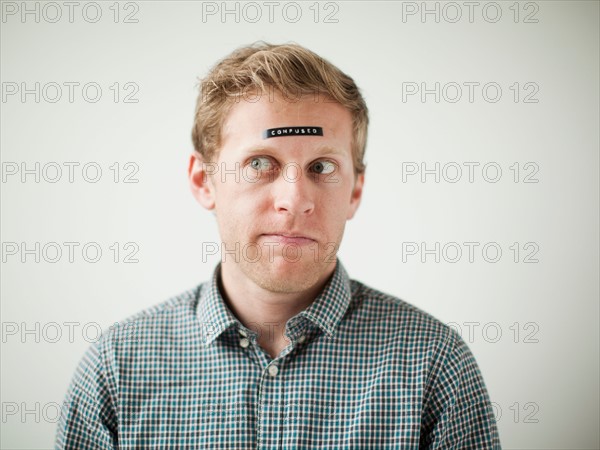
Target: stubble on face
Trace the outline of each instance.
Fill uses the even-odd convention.
[[[274,293],[300,293],[309,290],[329,277],[335,268],[337,252],[343,237],[345,227],[343,222],[335,237],[325,242],[314,242],[308,245],[287,245],[273,240],[258,233],[269,229],[268,225],[259,231],[250,231],[237,219],[232,231],[222,236],[222,251],[229,250],[223,257],[239,275],[248,279],[264,290]],[[217,210],[216,215],[220,230],[232,230],[232,222],[231,217],[223,217]],[[244,235],[248,236],[245,242],[240,242],[239,238]],[[221,224],[223,220],[227,225]]]
[[[343,230],[336,240],[324,246],[316,243],[309,248],[305,246],[295,248],[291,247],[276,249],[269,255],[262,254],[257,263],[243,258],[240,263],[240,269],[246,276],[263,289],[276,293],[299,293],[309,290],[317,284],[323,281],[323,277],[329,275],[335,267],[335,254],[342,238]]]

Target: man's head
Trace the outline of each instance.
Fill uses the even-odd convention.
[[[221,235],[223,264],[242,277],[271,292],[292,293],[306,291],[325,279],[335,265],[335,257],[344,232],[345,222],[353,216],[360,202],[364,177],[363,157],[368,119],[364,101],[352,80],[330,64],[304,48],[294,45],[275,46],[263,45],[238,50],[215,66],[202,82],[193,133],[195,152],[190,159],[189,174],[193,195],[206,209],[214,209]]]

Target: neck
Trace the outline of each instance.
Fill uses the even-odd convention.
[[[221,283],[220,288],[224,299],[228,306],[243,325],[259,334],[258,343],[274,357],[290,342],[284,335],[286,323],[291,318],[310,306],[326,285],[335,269],[335,264],[321,276],[315,285],[301,292],[275,292],[264,289],[246,276],[235,263],[221,263]]]

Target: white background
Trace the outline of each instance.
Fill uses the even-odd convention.
[[[62,401],[76,365],[99,330],[207,280],[219,258],[202,255],[202,243],[219,241],[215,219],[192,199],[186,176],[197,81],[216,61],[238,47],[261,39],[272,43],[297,42],[324,56],[354,78],[364,93],[371,116],[364,198],[357,216],[348,224],[340,256],[351,277],[406,300],[459,330],[477,358],[496,411],[503,448],[599,448],[598,170],[599,138],[599,2],[478,2],[471,19],[465,3],[349,2],[278,4],[270,21],[268,4],[227,3],[227,9],[240,11],[221,17],[222,2],[204,3],[205,14],[201,2],[150,2],[77,4],[70,22],[68,5],[39,3],[39,23],[34,13],[21,17],[22,2],[2,2],[1,44],[2,274],[1,281],[2,361],[2,448],[52,448],[57,404]],[[440,163],[440,179],[406,175],[406,167],[433,168]],[[97,243],[103,253],[98,263],[85,262],[81,250],[86,243]],[[433,250],[439,242],[441,256],[402,253],[413,242]],[[432,89],[439,83],[439,103],[433,94],[404,96],[409,84]],[[97,103],[84,98],[81,86],[97,82],[103,93]],[[96,184],[85,180],[81,168],[88,163],[90,178],[98,165],[103,174]],[[136,263],[123,263],[129,241],[137,246]],[[63,256],[53,264],[51,242],[62,244]],[[501,97],[494,103],[495,89],[481,93],[486,83],[501,87]],[[64,242],[79,242],[71,263]],[[34,89],[40,83],[38,103],[33,93],[21,98],[21,88]],[[478,243],[471,263],[464,241]],[[70,103],[66,82],[80,83]],[[22,163],[40,174],[21,178]],[[452,241],[462,246],[463,256],[453,264],[455,253]],[[478,163],[471,183],[465,163]],[[65,163],[77,163],[72,184]],[[451,184],[456,165],[463,168],[462,178]],[[501,260],[492,264],[494,246],[502,248]],[[480,83],[469,102],[468,82]],[[137,183],[122,182],[135,167]],[[55,84],[62,86],[62,97],[54,103]],[[52,184],[57,165],[63,168],[62,177]],[[496,176],[494,167],[503,169],[498,182],[485,181]],[[462,87],[462,97],[454,103],[456,84]],[[37,243],[48,251],[29,254]],[[486,243],[493,243],[485,260],[482,249]],[[440,14],[420,15],[423,6]],[[538,262],[522,262],[531,251]],[[118,183],[110,167],[120,167]],[[511,247],[519,243],[518,263]],[[113,243],[121,249],[116,264]],[[98,8],[103,15],[93,24]],[[24,4],[35,11],[36,2]]]

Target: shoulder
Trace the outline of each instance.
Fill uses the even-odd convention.
[[[431,314],[406,301],[368,286],[355,280],[351,280],[353,295],[351,305],[347,313],[347,327],[351,327],[354,338],[367,341],[379,347],[380,354],[398,361],[409,361],[413,364],[419,365],[428,372],[428,382],[437,383],[446,377],[451,381],[443,381],[448,384],[455,383],[461,378],[480,380],[481,376],[472,352],[464,340],[457,331]]]
[[[153,305],[111,325],[105,329],[99,339],[90,346],[84,356],[82,363],[89,366],[99,365],[104,366],[112,366],[116,354],[128,353],[145,347],[152,346],[159,342],[168,342],[178,339],[183,339],[186,333],[193,332],[197,326],[195,311],[200,292],[206,284],[203,283],[181,292],[159,303]]]
[[[451,327],[433,315],[407,301],[376,289],[356,280],[351,280],[352,301],[347,313],[347,320],[350,326],[357,327],[363,335],[370,332],[370,336],[377,336],[382,343],[416,353],[420,352],[445,357],[454,352],[468,351],[467,347],[459,334]]]
[[[117,335],[125,332],[126,328],[140,328],[164,326],[176,326],[186,322],[189,318],[194,316],[197,302],[199,297],[200,291],[205,287],[204,283],[184,291],[165,300],[128,317],[112,326],[111,329]]]
[[[355,280],[351,280],[352,294],[352,304],[348,311],[358,315],[360,319],[370,322],[379,322],[397,330],[403,330],[407,332],[419,330],[420,332],[434,335],[441,334],[446,335],[454,330],[436,317],[411,303],[400,298],[381,291]]]

